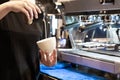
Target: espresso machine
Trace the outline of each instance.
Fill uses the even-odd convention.
[[[74,64],[77,68],[79,71],[78,67],[80,66],[87,67],[86,71],[89,68],[104,72],[105,73],[104,77],[105,76],[108,74],[114,76],[114,80],[119,80],[120,80],[120,8],[119,3],[120,5],[120,0],[54,0],[55,3],[57,7],[55,8],[58,10],[58,14],[55,15],[60,16],[60,19],[63,21],[62,26],[62,31],[68,32],[68,39],[69,37],[71,47],[58,48],[58,60],[59,58],[61,62],[62,61]],[[105,80],[113,80],[108,78]]]
[[[72,48],[66,49],[61,48],[57,50],[61,53],[60,57],[63,61],[67,61],[76,64],[89,67],[92,68],[110,73],[114,75],[116,75],[117,79],[119,80],[120,68],[120,7],[119,5],[120,1],[118,0],[75,0],[59,0],[56,2],[61,2],[64,6],[64,10],[62,10],[62,14],[64,22],[64,31],[68,31],[71,44]]]

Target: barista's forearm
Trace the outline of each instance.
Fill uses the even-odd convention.
[[[0,4],[0,20],[8,14],[11,10],[7,4],[7,1],[6,3]]]

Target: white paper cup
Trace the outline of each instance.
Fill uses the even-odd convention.
[[[50,53],[53,52],[54,49],[56,49],[56,38],[54,37],[51,37],[47,38],[37,41],[37,44],[38,46],[42,51]]]

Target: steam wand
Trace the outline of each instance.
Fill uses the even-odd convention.
[[[47,36],[47,21],[46,20],[47,14],[45,6],[43,5],[42,4],[40,1],[36,1],[36,5],[37,3],[42,12],[42,19],[43,17],[42,21],[43,19],[44,28],[45,32],[44,30],[45,34],[45,38],[47,38],[48,34]]]
[[[45,38],[47,38],[47,27],[46,16],[46,12],[43,12],[43,19],[45,31]]]
[[[116,44],[115,47],[115,51],[119,51],[120,47],[120,34],[119,36],[120,31],[119,27],[116,31],[117,37],[118,35],[119,43],[119,44]]]
[[[119,27],[116,31],[117,37],[118,35],[119,43],[120,41],[120,37],[119,32],[120,34],[120,30]]]

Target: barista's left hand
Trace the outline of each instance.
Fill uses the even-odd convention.
[[[6,5],[9,6],[10,6],[10,11],[18,13],[19,12],[21,12],[25,14],[28,20],[28,23],[31,24],[34,18],[37,19],[39,14],[43,13],[42,12],[40,8],[41,7],[39,7],[35,4],[35,0],[11,0],[7,2],[10,2]]]
[[[31,13],[30,13],[33,20],[33,16],[34,17],[37,19],[38,18],[38,14],[42,13],[42,11],[40,9],[35,3],[36,0],[21,0],[23,1],[27,3],[27,4],[31,9]]]
[[[42,63],[47,66],[52,66],[56,64],[57,60],[57,53],[56,48],[55,51],[54,49],[52,53],[44,52],[41,50],[40,51],[41,57],[41,61],[40,59],[41,63]]]

